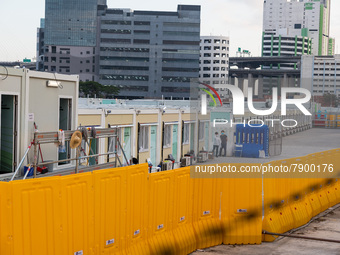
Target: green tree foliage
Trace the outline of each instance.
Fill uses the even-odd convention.
[[[84,82],[80,81],[79,84],[79,96],[82,97],[87,97],[88,94],[90,98],[94,98],[95,96],[98,98],[113,98],[119,94],[119,90],[120,89],[115,86],[109,85],[106,86],[101,84],[97,82],[91,81]]]
[[[338,107],[338,99],[336,95],[334,94],[326,93],[323,95],[322,106],[325,107]]]

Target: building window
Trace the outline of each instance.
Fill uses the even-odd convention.
[[[140,128],[139,141],[139,150],[142,151],[147,151],[149,148],[149,126],[141,126]]]
[[[204,128],[205,124],[204,126],[204,122],[200,122],[199,129],[199,139],[200,141],[204,140],[204,130],[205,132]]]
[[[167,148],[171,146],[171,125],[165,125],[164,130],[164,138],[163,147]]]
[[[183,132],[183,144],[189,144],[190,134],[190,124],[188,123],[184,123]]]

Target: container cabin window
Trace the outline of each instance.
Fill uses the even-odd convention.
[[[189,126],[190,124],[189,123],[185,123],[184,125],[183,132],[183,144],[188,144],[189,142],[190,126]]]
[[[117,146],[117,152],[120,156],[122,151],[121,148],[118,144],[118,140],[116,143],[116,137],[109,137],[108,140],[108,152],[115,152],[115,146]],[[117,137],[122,147],[122,128],[117,128]],[[110,153],[109,158],[115,157],[115,154],[111,154]]]
[[[171,130],[172,132],[171,127],[171,125],[165,125],[164,130],[164,144],[163,142],[164,146],[163,147],[167,148],[171,146],[171,133],[172,135]]]
[[[140,151],[147,151],[149,148],[149,126],[141,126],[140,129],[140,134],[138,140],[139,138],[139,147]]]

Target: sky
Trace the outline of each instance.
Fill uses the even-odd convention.
[[[261,51],[261,42],[263,11],[263,0],[179,0],[179,2],[174,0],[163,1],[157,0],[107,0],[108,8],[128,8],[136,10],[144,10],[177,11],[177,4],[186,4],[201,5],[201,35],[217,35],[230,36],[230,55],[235,56],[238,47],[248,50],[255,56],[259,56]],[[0,61],[15,61],[27,58],[31,59],[36,56],[36,40],[37,28],[40,24],[40,18],[44,18],[44,0],[2,0],[0,11]],[[338,39],[336,46],[336,53],[339,53],[338,48],[340,41],[340,19],[336,16],[340,9],[340,0],[332,0],[331,23],[331,37]]]

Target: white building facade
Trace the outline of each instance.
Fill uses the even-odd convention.
[[[210,85],[213,87],[219,87],[215,89],[223,93],[220,93],[222,98],[226,96],[224,94],[221,88],[223,85],[228,83],[229,56],[229,37],[223,36],[201,36],[200,45],[200,64],[199,81],[206,84]]]
[[[295,55],[313,54],[314,55],[333,55],[331,44],[334,44],[334,40],[329,37],[330,25],[330,0],[322,0],[318,1],[310,0],[264,0],[263,29],[263,56]]]

